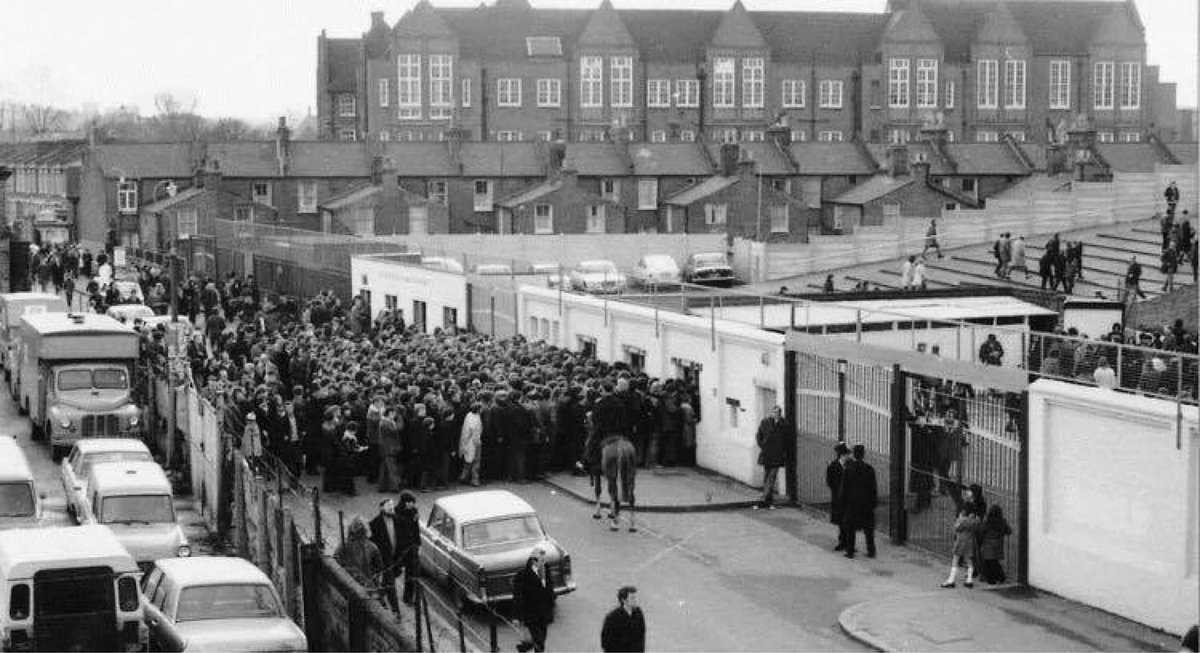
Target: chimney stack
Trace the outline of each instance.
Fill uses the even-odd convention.
[[[724,176],[732,176],[737,174],[738,163],[740,158],[740,145],[733,143],[725,143],[720,146],[720,174]]]
[[[888,163],[887,170],[889,176],[894,177],[907,176],[909,173],[909,159],[908,148],[903,145],[897,145],[888,149]]]
[[[286,118],[281,116],[278,125],[276,132],[276,154],[279,173],[282,176],[287,176],[290,168],[290,153],[291,145],[290,140],[291,132],[286,122]]]

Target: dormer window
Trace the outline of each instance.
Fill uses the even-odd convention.
[[[562,57],[562,47],[560,37],[542,37],[526,37],[527,52],[529,57]]]

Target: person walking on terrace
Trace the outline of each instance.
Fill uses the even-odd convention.
[[[939,259],[944,258],[937,238],[938,234],[937,227],[935,219],[931,219],[925,238],[924,247],[922,251],[922,256],[932,249],[936,250]]]
[[[782,410],[778,405],[772,408],[771,415],[760,423],[756,436],[756,440],[760,450],[758,461],[763,468],[762,500],[754,509],[775,509],[774,499],[779,469],[786,464],[786,423],[782,416]]]

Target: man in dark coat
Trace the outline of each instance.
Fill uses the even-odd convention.
[[[779,469],[786,464],[786,424],[782,416],[782,411],[780,407],[776,406],[772,408],[771,415],[760,423],[756,436],[757,443],[760,449],[759,464],[764,467],[763,486],[763,498],[761,503],[755,506],[756,510],[762,508],[775,509],[774,499]]]
[[[525,566],[513,579],[514,618],[525,624],[529,632],[529,639],[518,644],[517,649],[523,653],[531,649],[538,652],[544,651],[548,627],[553,622],[556,596],[544,565],[545,551],[539,546],[531,554]]]
[[[826,471],[826,483],[831,493],[831,523],[839,525],[838,541],[834,551],[843,551],[845,547],[844,533],[840,527],[841,521],[841,507],[840,496],[843,473],[847,457],[851,452],[844,442],[839,442],[834,446],[835,458],[828,465]]]
[[[378,515],[370,521],[369,526],[371,539],[379,551],[382,562],[382,583],[388,604],[394,611],[399,609],[395,587],[395,583],[400,562],[398,543],[402,528],[395,512],[395,503],[392,499],[388,498],[380,502],[380,510]]]
[[[875,524],[874,511],[878,499],[875,469],[864,460],[865,450],[864,445],[858,444],[853,447],[853,458],[847,465],[842,476],[841,504],[842,528],[846,548],[845,557],[854,558],[858,530],[864,530],[868,557],[875,558],[876,550],[873,528]]]
[[[618,591],[619,606],[608,613],[603,623],[601,635],[601,648],[606,653],[639,653],[645,651],[645,625],[644,616],[637,602],[637,588],[632,586],[623,586]]]
[[[419,518],[415,495],[408,491],[400,492],[400,508],[396,516],[396,541],[394,556],[397,565],[394,574],[396,579],[402,571],[404,576],[403,603],[411,605],[414,601],[416,586],[415,578],[419,567],[418,557],[420,542],[420,537],[418,521]]]

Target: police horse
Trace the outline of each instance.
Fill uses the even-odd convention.
[[[628,532],[636,532],[635,513],[636,455],[635,448],[629,439],[622,435],[608,435],[600,444],[598,465],[593,463],[589,467],[596,505],[593,519],[601,519],[601,475],[606,483],[609,499],[610,530],[615,531],[619,530],[622,501],[626,503],[629,517]]]

